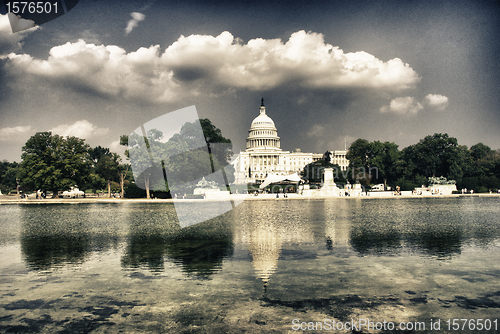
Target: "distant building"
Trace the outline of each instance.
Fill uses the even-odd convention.
[[[287,175],[300,172],[306,165],[312,162],[317,161],[323,158],[323,153],[304,153],[297,147],[293,152],[287,151],[283,151],[280,146],[280,140],[274,122],[266,113],[263,99],[260,108],[260,114],[252,121],[248,136],[246,140],[246,150],[238,154],[232,163],[235,169],[235,184],[241,184],[261,182],[269,175]],[[346,170],[349,162],[345,157],[347,152],[345,151],[330,151],[331,163],[339,165],[342,170]]]
[[[329,151],[331,155],[331,163],[339,165],[342,171],[346,171],[349,165],[349,160],[346,159],[347,150],[339,150],[337,151]]]

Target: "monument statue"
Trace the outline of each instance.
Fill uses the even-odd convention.
[[[228,191],[221,191],[218,185],[215,181],[207,181],[203,176],[202,179],[197,183],[193,192],[194,195],[203,195],[205,199],[206,198],[221,198],[229,196],[230,192]]]
[[[447,180],[447,178],[442,176],[439,177],[429,177],[428,180],[428,184],[429,186],[434,185],[455,185],[457,181],[453,180]]]
[[[214,189],[220,189],[215,181],[207,181],[203,176],[202,179],[197,183],[195,187],[197,188]]]

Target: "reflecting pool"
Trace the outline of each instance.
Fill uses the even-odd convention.
[[[307,333],[317,333],[338,327],[337,333],[391,333],[390,323],[397,327],[402,322],[416,333],[443,332],[453,332],[453,319],[473,319],[474,326],[488,324],[492,333],[500,331],[500,197],[454,198],[280,200],[249,200],[221,216],[191,227],[181,229],[172,203],[155,203],[0,205],[0,332],[29,333],[294,333],[298,329],[310,329]],[[470,322],[459,324],[461,333],[473,332]],[[373,323],[363,327],[363,319]]]

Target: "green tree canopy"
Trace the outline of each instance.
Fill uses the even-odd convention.
[[[97,163],[102,156],[109,155],[111,154],[109,148],[105,148],[100,146],[97,146],[97,147],[89,149],[89,155],[94,164],[98,164]]]
[[[118,154],[114,153],[109,153],[101,156],[95,166],[96,173],[103,178],[106,182],[108,190],[108,197],[112,196],[111,195],[111,182],[115,181],[116,182],[120,182],[120,170],[121,172],[120,163],[121,159]]]
[[[23,148],[22,159],[19,174],[21,184],[26,187],[33,190],[52,191],[55,197],[60,190],[66,190],[73,186],[82,187],[87,183],[92,162],[89,153],[90,146],[85,144],[84,140],[74,137],[70,137],[64,138],[58,135],[54,135],[50,132],[38,132],[27,141]]]
[[[437,133],[431,136],[427,136],[418,143],[407,147],[402,151],[401,162],[399,166],[402,175],[407,178],[413,178],[419,174],[426,177],[435,176],[443,176],[452,179],[459,180],[463,175],[463,170],[467,154],[466,148],[458,145],[457,139],[446,134],[441,134]]]
[[[0,164],[0,190],[5,193],[8,193],[11,189],[16,188],[17,184],[16,180],[18,176],[19,169],[19,165],[16,161],[11,163],[4,159]]]
[[[332,164],[322,159],[308,164],[307,164],[300,173],[302,179],[306,180],[310,183],[319,183],[323,182],[324,169],[329,168],[333,168],[334,183],[344,183],[348,180],[346,179],[347,171],[345,175],[338,164]]]
[[[234,181],[234,170],[231,170],[232,166],[227,165],[232,152],[231,140],[223,137],[221,131],[217,128],[207,118],[194,122],[186,122],[179,132],[175,134],[166,142],[163,138],[163,133],[156,129],[148,130],[146,138],[135,133],[129,136],[120,136],[121,145],[128,145],[128,149],[125,153],[130,160],[136,182],[143,184],[148,194],[150,188],[156,190],[163,190],[186,191],[193,186],[192,182],[204,176],[209,180],[213,180],[223,185]],[[214,173],[223,169],[225,173]],[[166,183],[163,176],[167,178]]]
[[[382,142],[378,141],[370,142],[364,139],[358,139],[352,143],[347,153],[346,157],[350,162],[351,171],[350,176],[355,175],[353,181],[361,181],[367,185],[371,183],[377,183],[381,182],[387,185],[387,182],[391,182],[395,181],[397,176],[396,169],[396,163],[400,155],[400,152],[397,144],[390,142]]]
[[[177,181],[187,182],[198,179],[204,176],[207,180],[216,182],[220,185],[226,185],[234,181],[234,169],[232,165],[228,165],[229,158],[233,155],[231,141],[223,136],[221,130],[217,128],[207,119],[201,119],[198,124],[195,122],[188,122],[182,126],[181,131],[173,136],[167,143],[167,150],[171,156],[167,169],[167,174],[172,177]],[[201,126],[202,133],[198,132]]]

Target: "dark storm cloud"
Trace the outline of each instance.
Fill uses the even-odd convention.
[[[16,52],[4,65],[0,78],[10,73],[10,94],[0,93],[3,127],[30,126],[30,108],[23,107],[24,118],[17,117],[16,99],[52,119],[48,129],[57,127],[63,122],[54,115],[64,114],[66,125],[85,118],[103,128],[111,115],[119,114],[121,129],[113,136],[130,132],[141,121],[193,104],[210,118],[243,147],[250,122],[257,115],[261,96],[265,97],[269,114],[275,121],[285,149],[300,147],[311,152],[342,148],[344,137],[396,141],[402,148],[436,131],[459,135],[459,144],[497,143],[500,118],[498,109],[499,95],[497,55],[499,51],[498,21],[500,16],[494,1],[343,2],[331,1],[288,2],[284,1],[181,1],[155,2],[148,8],[142,3],[111,0],[106,2],[82,1],[67,15],[46,25],[34,34],[24,37],[0,34],[0,41],[8,41],[8,52]],[[125,37],[124,30],[135,11],[147,17]],[[48,91],[37,103],[27,99]],[[82,38],[82,30],[95,39]],[[77,102],[69,104],[69,97]]]

